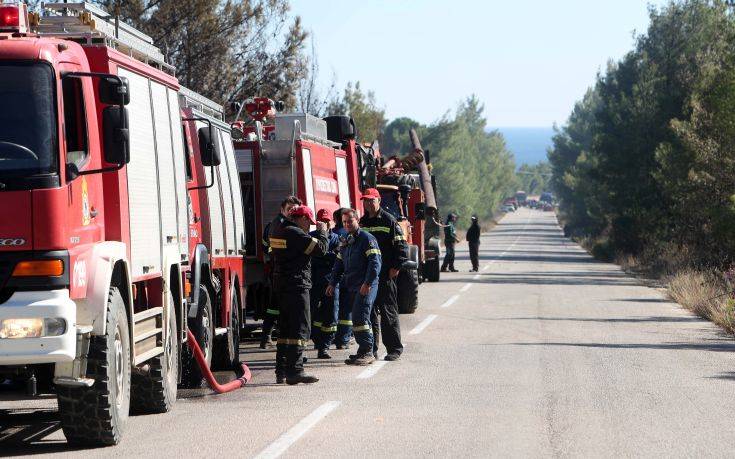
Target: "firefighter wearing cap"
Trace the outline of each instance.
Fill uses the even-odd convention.
[[[266,309],[263,321],[260,349],[265,349],[272,343],[271,336],[275,324],[279,315],[279,308],[272,290],[273,283],[272,274],[273,269],[271,257],[271,246],[269,240],[270,233],[280,228],[286,220],[290,210],[296,206],[301,205],[301,200],[294,196],[289,196],[282,201],[279,214],[270,222],[265,226],[263,234],[262,242],[264,257],[266,261],[267,275],[271,288],[269,303]]]
[[[359,347],[357,352],[344,362],[349,365],[367,365],[374,362],[373,349],[373,335],[370,317],[373,303],[377,292],[378,282],[381,266],[381,256],[377,241],[371,234],[360,229],[357,213],[354,209],[343,210],[342,217],[343,225],[349,234],[346,244],[342,247],[335,263],[327,292],[329,296],[334,295],[337,283],[341,283],[340,302],[345,301],[352,306],[352,327],[354,335]]]
[[[471,217],[471,225],[466,234],[466,241],[468,242],[470,257],[472,265],[470,272],[478,272],[479,268],[479,250],[481,229],[479,225],[477,216],[473,215]]]
[[[309,291],[312,286],[311,273],[311,256],[325,256],[329,246],[325,223],[317,223],[310,208],[306,206],[295,206],[289,213],[289,218],[279,226],[271,230],[269,241],[271,246],[274,267],[273,278],[276,303],[280,306],[279,323],[279,335],[277,343],[276,364],[276,379],[278,384],[285,380],[288,384],[311,383],[318,381],[316,377],[304,373],[303,362],[303,353],[306,342],[309,338],[311,321]],[[317,232],[311,237],[307,232],[312,224],[317,224]]]
[[[310,293],[312,324],[312,340],[317,350],[319,359],[329,359],[332,357],[327,352],[333,341],[337,330],[337,323],[338,293],[331,297],[324,294],[329,283],[329,279],[336,257],[340,242],[339,235],[329,227],[331,223],[330,213],[325,209],[320,209],[317,213],[316,221],[325,223],[329,231],[328,236],[328,252],[323,256],[312,256],[311,272],[312,276],[312,287]],[[318,230],[309,234],[316,237]]]
[[[396,280],[402,266],[408,259],[408,245],[401,228],[393,216],[380,207],[381,198],[377,189],[369,188],[361,195],[366,214],[360,220],[360,227],[374,236],[378,243],[382,261],[377,294],[373,307],[371,318],[374,335],[374,354],[377,359],[377,353],[381,331],[384,344],[387,352],[384,360],[393,361],[399,358],[403,350],[403,346],[401,342]]]

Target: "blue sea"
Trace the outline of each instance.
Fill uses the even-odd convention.
[[[551,138],[554,134],[553,128],[549,127],[501,127],[496,129],[504,136],[507,147],[514,155],[517,168],[523,164],[535,164],[547,160],[546,149],[552,146]]]

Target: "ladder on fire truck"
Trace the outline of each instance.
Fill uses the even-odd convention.
[[[72,40],[84,45],[107,46],[169,74],[175,76],[175,68],[165,62],[165,57],[159,48],[155,46],[151,37],[118,19],[97,6],[86,2],[74,3],[57,3],[42,3],[40,13],[31,13],[29,19],[31,30],[40,36],[48,36]]]

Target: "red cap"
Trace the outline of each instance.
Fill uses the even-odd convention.
[[[327,223],[331,222],[331,216],[329,211],[325,209],[319,209],[317,213],[316,220],[319,221]]]
[[[299,205],[301,206],[296,206],[291,209],[289,213],[289,217],[299,217],[304,216],[308,217],[312,224],[316,224],[314,217],[313,211],[309,207],[304,205]]]
[[[361,199],[370,199],[381,198],[380,194],[377,189],[373,188],[367,188],[362,194]]]

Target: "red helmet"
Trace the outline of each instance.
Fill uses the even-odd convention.
[[[377,189],[373,188],[367,188],[362,194],[361,199],[370,199],[381,198],[380,194]]]
[[[316,224],[314,217],[313,211],[309,207],[304,205],[300,205],[292,208],[289,213],[289,217],[295,218],[299,217],[306,216],[312,224]]]

